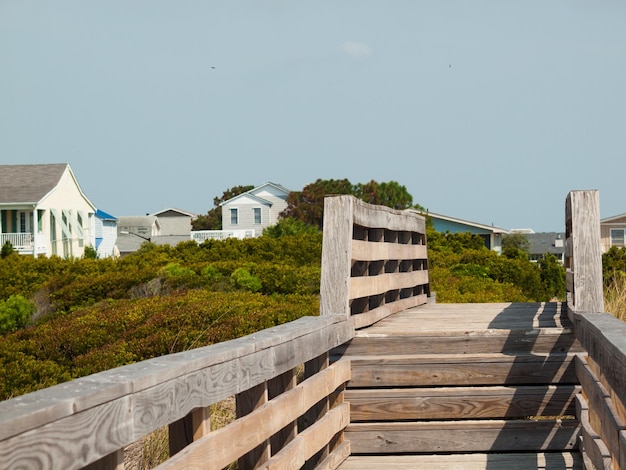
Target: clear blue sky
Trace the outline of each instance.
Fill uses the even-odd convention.
[[[84,192],[97,207],[114,215],[139,215],[174,207],[205,214],[226,188],[272,181],[297,191],[317,179],[348,179],[353,183],[395,181],[406,186],[416,202],[435,212],[508,229],[526,227],[541,231],[563,231],[564,200],[570,189],[599,189],[602,218],[626,212],[626,1],[551,0],[493,1],[392,0],[292,1],[143,0],[69,1],[0,0],[0,163],[70,163]]]

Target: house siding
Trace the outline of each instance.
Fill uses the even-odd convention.
[[[50,223],[54,220],[56,226],[54,232],[50,226],[51,233],[56,233],[55,239],[51,236],[46,236],[46,252],[65,257],[81,257],[84,253],[84,247],[88,245],[95,246],[95,232],[94,209],[89,201],[82,194],[68,167],[63,173],[56,187],[38,203],[37,209],[44,209],[43,220]],[[63,215],[65,215],[69,229],[63,230]],[[60,216],[50,217],[51,211],[56,211]],[[79,214],[81,220],[79,224]]]
[[[608,220],[602,220],[600,224],[601,242],[601,248],[602,252],[606,252],[613,244],[611,238],[611,230],[613,229],[626,230],[626,213],[625,215],[613,217]],[[614,246],[621,247],[625,245],[616,245]]]
[[[263,229],[269,226],[274,225],[278,222],[280,213],[287,208],[287,204],[286,200],[289,190],[270,183],[265,184],[225,202],[222,206],[222,228],[224,231],[239,230],[254,230],[257,236],[262,234]],[[261,208],[261,223],[257,225],[254,221],[254,208]],[[232,224],[230,211],[235,207],[238,211],[238,224]]]

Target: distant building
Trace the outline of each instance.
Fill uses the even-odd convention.
[[[99,258],[104,258],[118,255],[116,246],[117,240],[117,218],[99,209],[95,212],[95,246]]]
[[[614,246],[620,248],[626,246],[626,214],[623,214],[606,218],[600,221],[601,239],[601,248],[602,252],[606,252],[610,248]]]
[[[431,219],[435,230],[442,233],[469,233],[480,236],[484,241],[487,248],[501,254],[502,250],[502,236],[508,233],[508,231],[498,227],[481,224],[430,212],[424,213],[420,212]]]
[[[565,245],[565,232],[544,232],[542,233],[523,233],[523,234],[529,243],[528,252],[530,260],[535,262],[543,258],[547,254],[553,254],[562,265],[564,263]]]
[[[160,235],[161,231],[159,220],[156,216],[150,215],[144,216],[121,216],[118,218],[117,235],[117,245],[120,255],[123,256],[136,251],[140,248],[143,243],[148,242],[152,242],[153,237]]]
[[[222,227],[224,231],[243,230],[254,230],[254,236],[260,236],[264,228],[276,224],[280,213],[287,208],[287,196],[291,191],[278,184],[268,182],[222,203]]]
[[[174,246],[181,242],[191,240],[192,220],[197,217],[197,214],[174,208],[169,208],[150,215],[157,217],[160,225],[160,234],[152,237],[152,242],[161,245],[167,244],[171,246]]]

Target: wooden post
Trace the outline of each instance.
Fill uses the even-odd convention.
[[[345,195],[325,198],[324,207],[322,262],[320,293],[320,315],[345,314],[347,319],[350,317],[349,298],[349,287],[351,267],[352,241],[354,209],[354,196]]]
[[[329,410],[329,400],[327,396],[310,409],[303,417],[303,427],[305,428],[310,426],[324,416]],[[306,379],[329,367],[329,353],[324,353],[316,358],[305,363],[304,379]],[[313,470],[322,461],[328,456],[329,446],[327,445],[310,458],[303,467],[304,470]]]
[[[600,239],[600,224],[599,195],[597,190],[570,191],[566,200],[566,258],[565,262],[568,294],[571,309],[575,312],[604,312],[602,270],[602,259]]]

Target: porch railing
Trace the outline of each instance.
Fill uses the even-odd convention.
[[[191,231],[191,239],[197,242],[197,243],[201,243],[208,239],[222,240],[228,238],[236,238],[241,239],[252,238],[256,237],[255,230],[204,230],[200,231]]]
[[[31,249],[32,251],[34,240],[34,233],[2,233],[0,236],[0,245],[4,245],[8,240],[16,250],[23,249]]]

